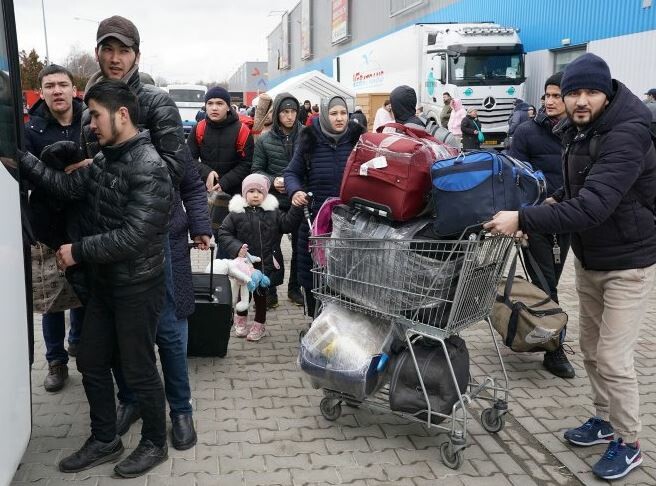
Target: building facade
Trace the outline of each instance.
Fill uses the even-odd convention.
[[[243,93],[242,100],[246,105],[250,105],[253,99],[259,95],[259,93],[267,91],[269,87],[267,70],[268,66],[268,62],[244,62],[229,79],[228,84],[228,88],[231,93]]]
[[[653,0],[301,0],[293,9],[282,16],[280,25],[268,36],[268,62],[269,84],[273,86],[293,76],[312,70],[318,70],[329,76],[340,80],[339,59],[341,55],[417,23],[444,23],[493,22],[518,29],[526,54],[526,76],[525,99],[536,104],[542,93],[544,80],[582,53],[591,52],[603,57],[609,64],[613,76],[626,84],[633,92],[641,97],[646,90],[656,86],[656,12]]]

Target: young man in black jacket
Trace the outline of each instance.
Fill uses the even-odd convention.
[[[25,149],[38,157],[45,147],[58,141],[69,140],[79,145],[83,102],[75,97],[76,89],[74,85],[72,73],[62,66],[51,64],[40,71],[38,77],[40,88],[40,99],[29,111],[29,118],[25,126]],[[63,388],[68,377],[68,366],[69,356],[75,356],[79,340],[84,313],[83,307],[70,309],[70,328],[68,336],[68,352],[64,347],[66,328],[64,311],[45,313],[42,317],[42,327],[49,371],[44,381],[45,391],[56,392]],[[70,241],[66,234],[67,218],[73,216],[74,209],[71,204],[54,198],[45,191],[36,189],[32,191],[29,198],[30,222],[36,238],[41,243],[54,250],[62,244]]]
[[[638,436],[641,430],[638,383],[634,365],[634,354],[646,308],[646,302],[653,289],[656,275],[656,225],[654,217],[656,194],[656,153],[649,132],[651,114],[646,106],[621,83],[611,78],[609,67],[602,58],[589,53],[576,59],[565,68],[561,83],[568,119],[559,124],[565,147],[563,158],[564,187],[540,206],[500,212],[485,226],[495,232],[515,235],[519,230],[529,233],[572,233],[572,251],[575,255],[576,285],[579,301],[579,341],[591,387],[596,414],[579,427],[565,431],[564,438],[577,446],[608,444],[607,450],[591,471],[601,479],[618,479],[643,463]]]
[[[122,477],[140,476],[167,458],[164,391],[157,369],[154,348],[157,324],[165,293],[164,270],[164,250],[172,192],[172,186],[166,165],[152,145],[148,131],[139,132],[135,122],[140,114],[137,99],[128,86],[118,81],[100,81],[87,92],[85,100],[89,107],[90,127],[102,148],[90,165],[69,175],[50,169],[28,152],[21,159],[21,165],[29,180],[62,198],[86,200],[80,218],[81,240],[61,246],[57,252],[58,264],[62,270],[83,262],[88,270],[90,285],[90,298],[87,306],[77,363],[89,403],[92,434],[79,451],[61,460],[59,467],[62,472],[78,472],[119,457],[124,450],[116,428],[116,414],[111,368],[114,361],[120,361],[127,382],[137,396],[143,419],[142,438],[135,450],[114,469]],[[50,147],[54,153],[64,159],[76,157],[77,145],[71,142],[60,142]]]
[[[291,208],[290,198],[285,189],[283,173],[293,156],[298,140],[298,135],[302,127],[298,120],[299,106],[298,100],[289,93],[279,93],[273,101],[273,120],[272,129],[260,137],[256,142],[253,157],[252,171],[266,176],[270,180],[271,193],[277,198],[280,210],[286,212]],[[292,233],[292,251],[288,287],[288,299],[298,306],[304,305],[304,301],[297,278],[297,256],[296,247],[298,239],[298,227]],[[268,294],[269,307],[278,305],[277,293],[274,286],[270,288],[274,291]]]
[[[550,76],[545,83],[545,104],[544,111],[540,111],[534,119],[525,122],[518,126],[514,133],[513,142],[509,150],[509,155],[523,161],[531,163],[534,169],[543,171],[547,182],[547,197],[551,197],[555,191],[563,187],[563,177],[561,163],[562,146],[560,138],[552,131],[557,123],[567,118],[564,101],[561,95],[561,86],[562,72]],[[529,236],[528,249],[524,250],[525,256],[529,250],[545,278],[549,288],[542,289],[551,296],[554,301],[558,302],[557,288],[570,245],[570,234],[548,234],[534,233]],[[561,346],[554,352],[545,352],[543,363],[546,369],[556,376],[564,378],[575,378],[575,371],[564,352],[562,342],[565,337],[565,329],[561,336]],[[540,286],[540,280],[530,264],[528,270],[533,283]]]

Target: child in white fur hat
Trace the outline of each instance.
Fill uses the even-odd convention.
[[[270,183],[268,178],[260,174],[251,174],[242,181],[242,194],[233,196],[229,205],[229,212],[218,231],[218,245],[226,250],[231,257],[245,256],[247,252],[262,259],[253,265],[270,278],[272,287],[282,284],[284,276],[283,260],[279,244],[282,235],[291,232],[299,226],[303,217],[302,208],[293,206],[288,212],[284,213],[278,209],[278,199],[269,193]],[[265,333],[266,315],[266,292],[259,289],[252,294],[255,305],[255,319],[250,329],[247,320],[248,310],[235,313],[235,334],[239,337],[245,337],[250,341],[259,341]]]

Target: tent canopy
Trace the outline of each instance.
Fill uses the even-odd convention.
[[[330,97],[338,95],[343,97],[346,101],[349,112],[353,112],[355,104],[355,93],[333,79],[318,71],[314,70],[288,79],[265,92],[274,99],[277,94],[284,92],[290,93],[298,99],[301,104],[307,99],[313,104],[319,104],[321,98],[326,97]],[[259,100],[259,97],[252,100],[255,106]]]

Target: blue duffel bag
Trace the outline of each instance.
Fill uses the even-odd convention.
[[[542,171],[534,171],[530,164],[496,152],[474,151],[461,154],[456,157],[435,162],[431,168],[432,191],[436,214],[434,226],[437,233],[444,236],[461,234],[468,227],[477,226],[491,219],[500,210],[517,210],[522,207],[535,205],[542,202],[546,194],[546,181]]]

